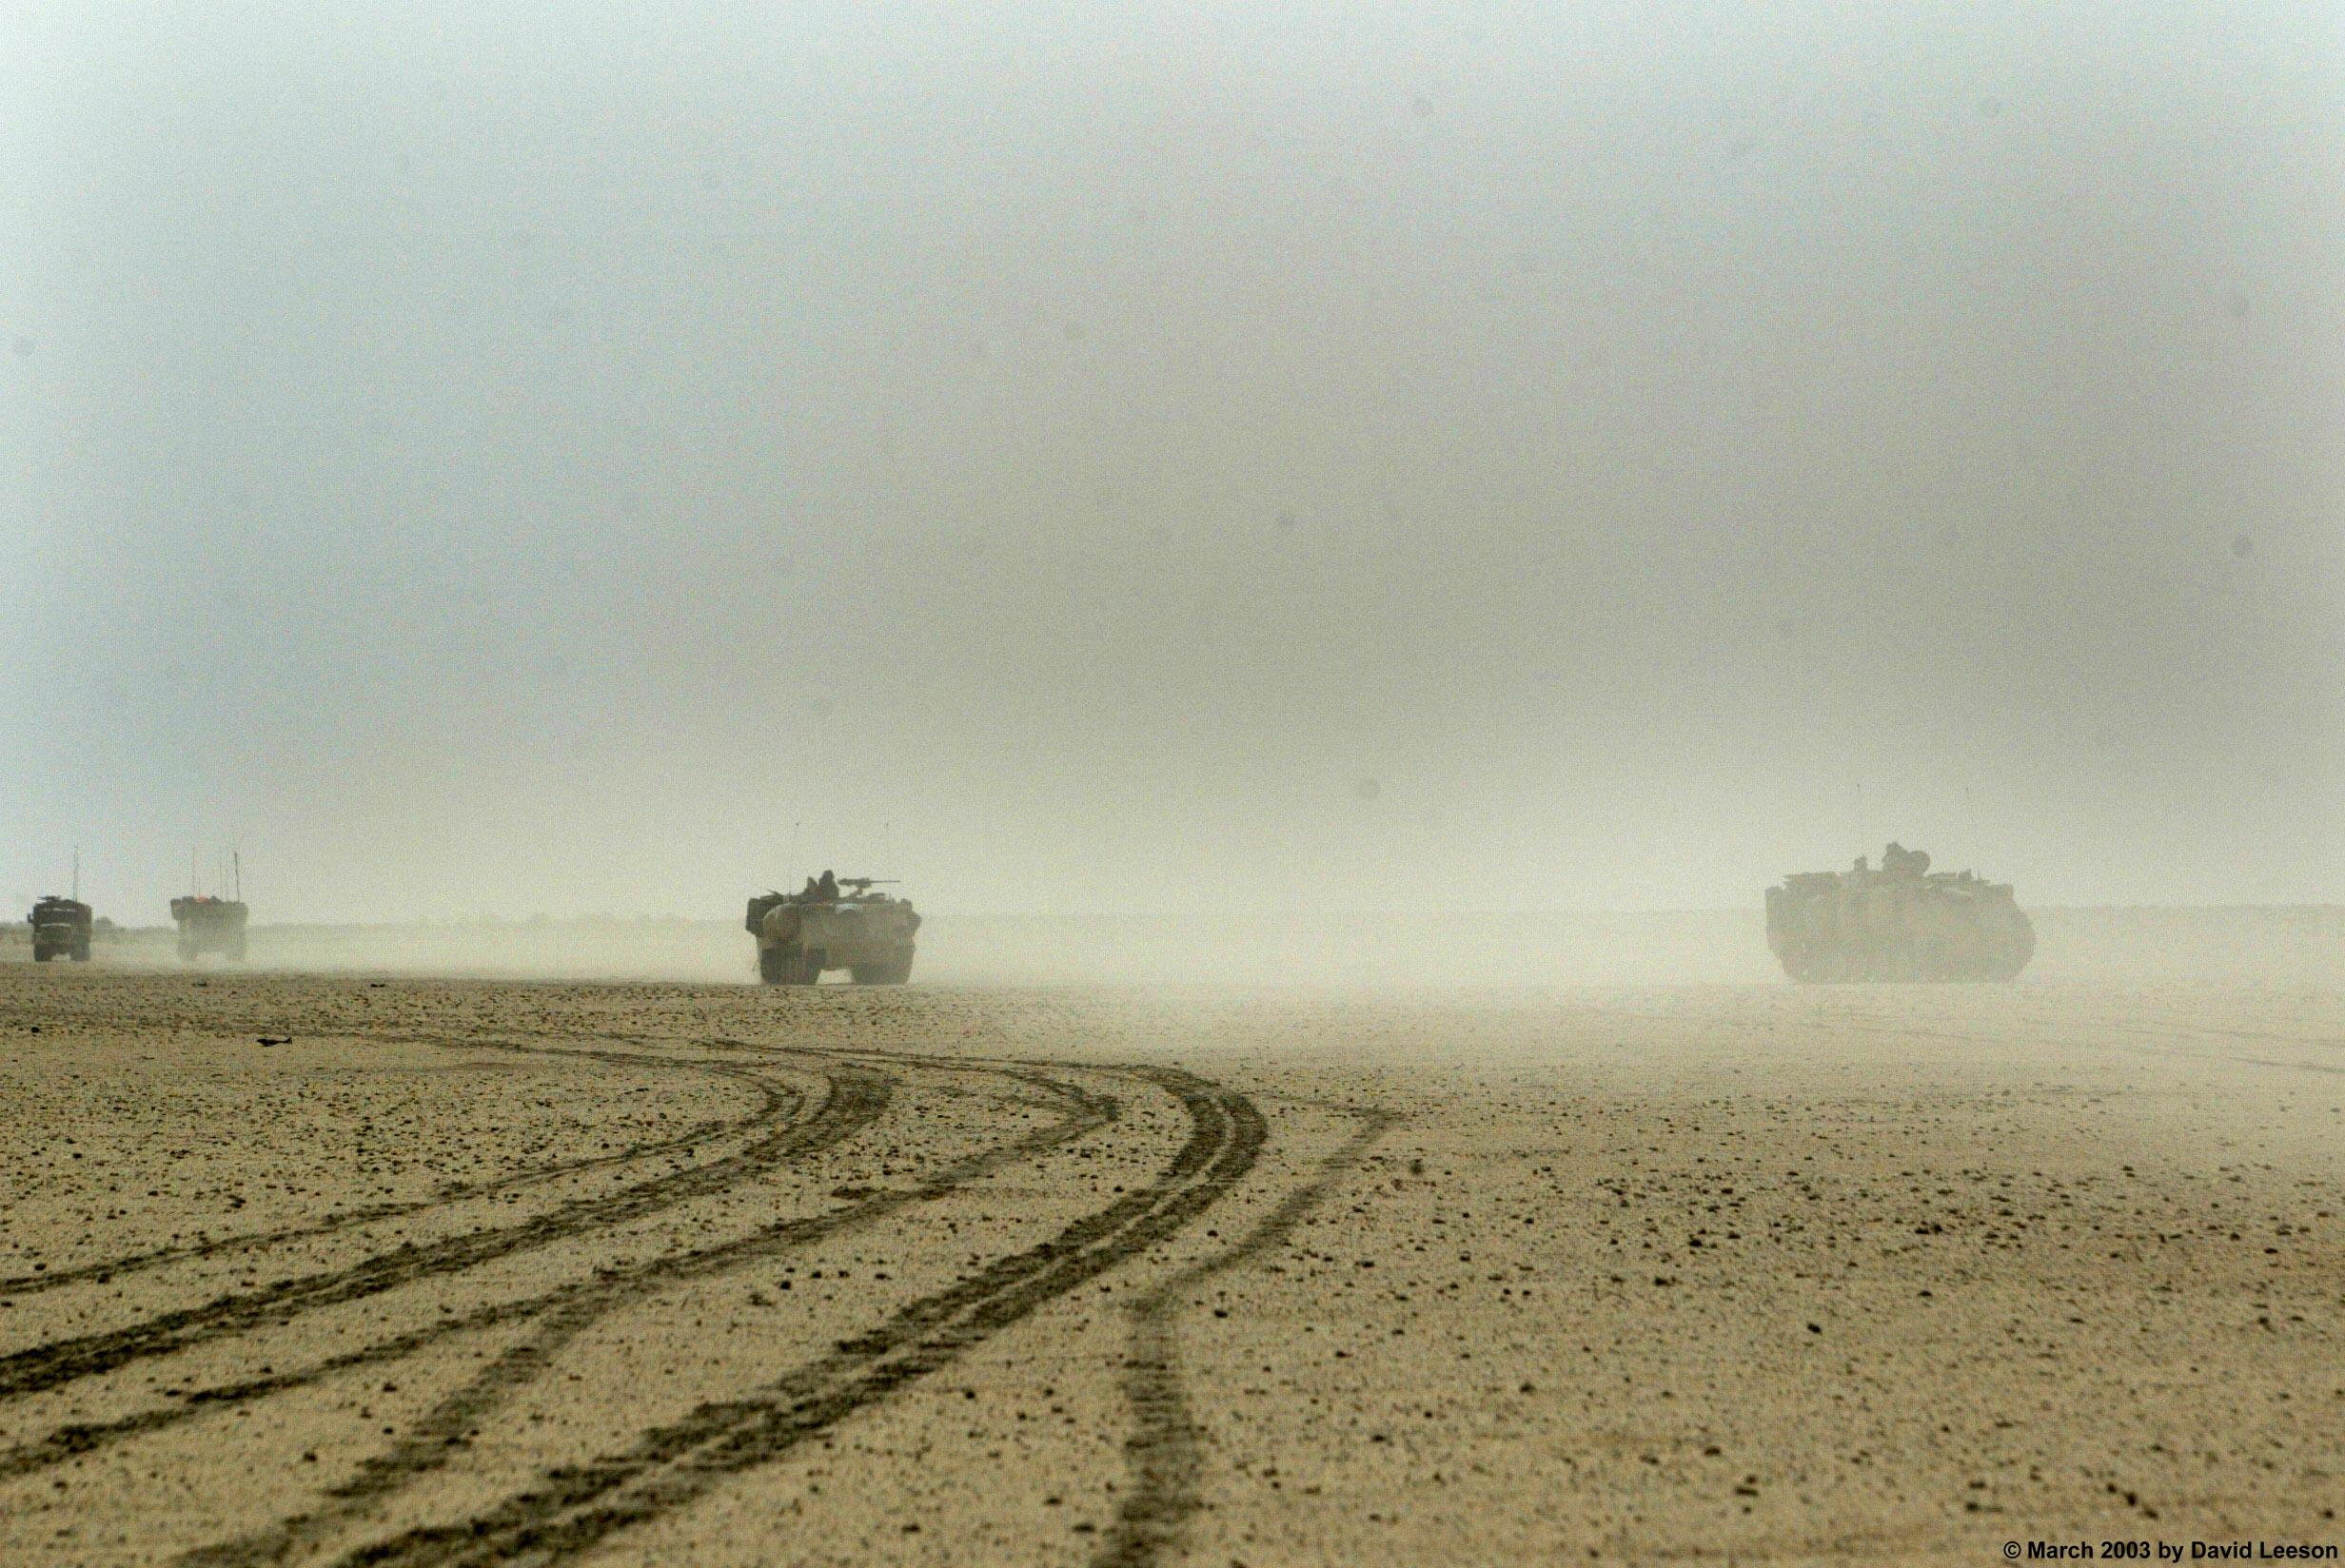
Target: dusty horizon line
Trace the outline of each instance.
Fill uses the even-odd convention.
[[[739,917],[676,913],[645,914],[595,913],[510,915],[486,912],[462,916],[420,916],[392,920],[322,920],[253,921],[251,931],[304,931],[520,928],[523,930],[579,926],[710,928],[739,929]],[[1626,907],[1548,907],[1449,906],[1444,913],[1448,918],[1606,918],[1764,914],[1757,900],[1728,905]],[[2032,914],[2107,913],[2345,913],[2345,901],[2280,903],[2081,903],[2024,905]],[[1172,910],[1058,911],[1046,913],[1007,910],[949,910],[923,911],[952,920],[1090,921],[1192,921],[1202,917],[1198,911]],[[1239,908],[1213,911],[1212,918],[1313,922],[1421,916],[1423,905],[1404,907],[1272,911]],[[174,931],[174,924],[115,924],[109,928],[118,934]],[[0,927],[11,931],[27,928],[24,920],[10,920]]]

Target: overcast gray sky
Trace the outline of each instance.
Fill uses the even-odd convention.
[[[2338,901],[2345,871],[2345,13],[2332,4],[1115,6],[610,5],[31,4],[0,16],[0,729],[9,769],[0,889],[15,899],[60,885],[76,841],[102,913],[156,921],[196,848],[241,843],[258,920],[642,911],[720,914],[795,869],[897,872],[935,909],[1199,909],[1224,875],[1246,900],[1312,908],[1721,906],[1895,836],[2016,883],[2027,902]]]

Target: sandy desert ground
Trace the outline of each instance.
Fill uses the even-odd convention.
[[[1556,987],[1380,992],[577,984],[10,966],[0,983],[0,1559],[11,1563],[1147,1563],[2003,1560],[2006,1541],[2345,1542],[2345,991],[2326,983],[2046,983],[2003,988]]]

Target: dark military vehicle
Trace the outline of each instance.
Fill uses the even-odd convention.
[[[797,893],[767,892],[748,900],[745,928],[757,939],[760,980],[767,985],[813,985],[826,970],[846,969],[857,984],[900,985],[909,979],[916,949],[914,938],[921,920],[909,902],[872,890],[880,884],[873,878],[838,878],[827,871]]]
[[[2016,978],[2035,951],[2033,925],[2017,904],[2010,885],[1986,882],[1970,873],[1930,872],[1928,854],[1890,844],[1877,871],[1861,856],[1849,872],[1795,873],[1765,893],[1768,944],[1792,980],[1801,982],[1918,981],[2009,981]]]
[[[177,953],[182,962],[192,962],[205,952],[219,952],[231,961],[244,961],[246,951],[247,907],[242,901],[199,894],[172,898],[169,908],[178,928]]]
[[[37,901],[28,917],[31,931],[32,956],[36,962],[49,962],[61,955],[74,962],[87,962],[91,958],[92,909],[74,898],[48,895]]]

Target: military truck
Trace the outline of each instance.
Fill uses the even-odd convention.
[[[61,955],[78,963],[90,960],[93,924],[91,907],[73,898],[49,894],[36,902],[29,915],[34,962],[48,962]]]
[[[827,871],[796,894],[770,892],[748,900],[745,926],[758,942],[759,980],[768,985],[814,985],[825,970],[845,969],[857,984],[897,985],[908,981],[916,950],[914,937],[922,920],[909,902],[873,890],[882,884],[876,878],[838,878]]]
[[[1928,853],[1891,843],[1878,870],[1860,857],[1849,872],[1794,873],[1765,894],[1768,946],[1794,982],[2012,981],[2029,962],[2036,945],[2032,923],[2016,903],[2011,885],[1987,882],[1970,872],[1931,872]]]
[[[219,952],[232,962],[246,959],[247,907],[242,901],[200,894],[190,894],[171,899],[169,909],[178,928],[177,953],[182,962],[193,962],[205,952]]]

